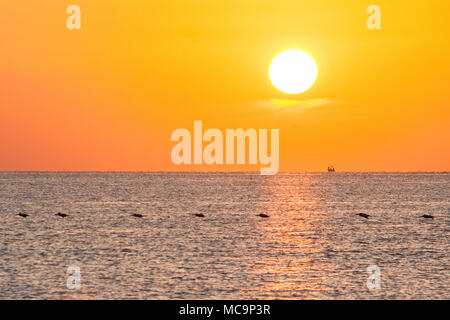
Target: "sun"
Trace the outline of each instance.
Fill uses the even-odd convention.
[[[305,52],[298,50],[287,50],[277,55],[271,63],[269,70],[269,76],[272,83],[279,90],[287,94],[296,94],[301,93],[307,90],[315,83],[318,73],[317,66],[313,58]]]

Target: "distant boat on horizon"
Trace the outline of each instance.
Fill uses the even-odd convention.
[[[328,168],[328,172],[335,172],[335,168],[333,166],[329,166]]]

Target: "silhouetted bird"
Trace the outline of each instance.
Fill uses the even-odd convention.
[[[369,215],[364,213],[358,213],[357,215],[362,217],[366,219],[370,218],[369,217]]]
[[[56,214],[55,213],[56,216],[63,217],[64,218],[68,216],[69,215],[59,212]]]
[[[29,216],[28,214],[24,213],[20,213],[16,215],[23,217],[24,218],[25,218]]]
[[[205,215],[200,213],[194,215],[197,217],[205,217]]]
[[[262,214],[255,215],[263,218],[268,218],[271,216],[264,214],[260,213]]]
[[[428,219],[434,219],[434,216],[426,214],[422,215],[421,217]]]
[[[143,218],[143,215],[141,214],[136,213],[132,215],[135,217],[142,218]]]

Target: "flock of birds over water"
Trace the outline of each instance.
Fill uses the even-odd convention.
[[[369,219],[370,215],[369,215],[365,213],[358,213],[357,216],[364,217],[362,218]],[[434,219],[434,216],[427,214],[425,214],[419,217],[421,217],[427,219]]]
[[[365,213],[358,213],[356,215],[366,219],[369,219],[370,215]],[[420,216],[421,218],[428,219],[434,219],[434,216],[427,214],[423,214],[425,215]],[[68,214],[67,214],[59,212],[54,215],[63,218],[68,217]],[[264,218],[269,218],[270,216],[266,214],[261,213],[256,215],[257,217]],[[30,215],[25,213],[21,212],[17,214],[17,215],[23,218],[25,218],[29,216]],[[137,213],[135,213],[131,216],[138,218],[144,218],[144,215]],[[201,213],[197,213],[193,215],[200,218],[205,218],[206,216]]]

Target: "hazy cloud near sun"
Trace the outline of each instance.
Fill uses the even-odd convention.
[[[317,98],[315,99],[298,100],[294,99],[272,99],[261,101],[257,101],[255,104],[260,107],[276,112],[283,113],[295,113],[303,111],[314,108],[320,107],[332,103],[332,101],[325,98]]]
[[[313,99],[272,99],[252,101],[243,104],[244,107],[240,110],[246,110],[244,113],[240,112],[238,117],[274,117],[272,116],[282,117],[295,115],[306,111],[315,109],[332,104],[332,103],[337,102],[324,98],[317,98]]]

